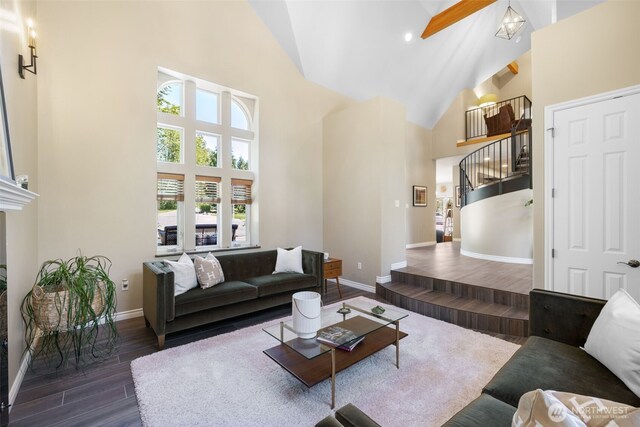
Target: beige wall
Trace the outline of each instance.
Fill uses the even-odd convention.
[[[530,99],[532,98],[532,74],[531,51],[528,51],[516,60],[519,67],[519,71],[517,75],[508,72],[498,79],[499,97],[500,100],[505,100],[525,95]]]
[[[330,255],[343,259],[343,275],[345,279],[373,286],[377,276],[389,275],[390,264],[404,261],[405,231],[405,129],[406,123],[404,107],[396,102],[383,98],[376,98],[369,101],[357,104],[327,116],[324,121],[324,239],[325,249]],[[357,269],[357,262],[362,262],[362,270]]]
[[[534,33],[532,37],[532,74],[534,130],[533,155],[534,201],[534,287],[544,288],[544,166],[545,129],[552,125],[543,121],[545,106],[633,85],[640,84],[640,52],[637,48],[640,43],[640,33],[637,28],[640,15],[640,2],[630,1],[609,1]]]
[[[406,212],[406,245],[435,242],[435,193],[436,189],[435,176],[436,165],[432,155],[432,131],[411,123],[407,122],[405,127],[406,145],[406,182],[405,186],[407,207]],[[428,207],[413,207],[413,185],[423,185],[428,187]]]
[[[38,17],[41,39],[40,50],[38,104],[39,154],[41,183],[38,221],[40,229],[39,261],[59,257],[71,257],[80,249],[86,254],[103,254],[113,261],[111,276],[119,284],[124,277],[130,280],[130,291],[118,293],[118,312],[141,308],[141,263],[155,257],[155,141],[156,112],[155,107],[157,67],[161,66],[256,95],[260,98],[260,191],[254,213],[260,213],[260,245],[265,248],[300,245],[315,250],[323,250],[322,188],[322,118],[330,112],[349,104],[350,100],[304,79],[248,4],[244,2],[63,2],[47,1],[39,4]]]
[[[399,102],[384,98],[380,98],[380,132],[379,143],[381,147],[380,156],[377,162],[380,182],[380,206],[382,215],[380,227],[381,235],[381,264],[378,268],[377,275],[381,277],[389,275],[393,264],[406,262],[405,250],[406,246],[405,232],[406,228],[406,160],[406,108]]]
[[[26,18],[36,18],[36,6],[34,2],[16,2],[2,0],[0,4],[3,13],[3,21],[0,25],[0,47],[2,54],[2,72],[7,108],[7,112],[14,164],[16,175],[29,175],[29,189],[38,192],[37,135],[37,112],[36,103],[37,77],[26,72],[26,79],[21,79],[18,74],[18,54],[28,55],[26,39]],[[7,248],[8,301],[9,359],[9,385],[12,386],[16,377],[24,348],[24,327],[19,307],[26,293],[31,289],[38,267],[38,231],[37,216],[38,202],[34,201],[20,211],[13,211],[6,214]],[[9,17],[15,17],[14,25]]]

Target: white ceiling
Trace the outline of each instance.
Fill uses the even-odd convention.
[[[456,0],[248,0],[254,9],[269,28],[293,62],[307,79],[360,101],[382,96],[398,100],[406,106],[408,120],[431,129],[461,90],[475,87],[530,49],[531,32],[586,9],[605,0],[513,0],[510,5],[528,21],[521,33],[521,41],[499,39],[494,36],[509,2],[501,0],[424,40],[420,36],[432,16],[454,4]],[[406,32],[413,33],[413,39],[408,43],[403,39]]]

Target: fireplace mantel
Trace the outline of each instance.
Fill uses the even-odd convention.
[[[32,192],[24,189],[13,183],[0,179],[0,211],[7,211],[22,210],[22,208],[36,198],[38,194]]]

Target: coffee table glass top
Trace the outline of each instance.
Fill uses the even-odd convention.
[[[358,301],[327,308],[323,308],[321,312],[321,329],[334,325],[341,326],[353,332],[356,337],[353,341],[357,340],[379,329],[396,323],[409,315],[386,307],[382,313],[378,314],[371,311],[378,305]],[[285,345],[307,358],[311,359],[331,351],[332,347],[322,343],[315,338],[305,339],[299,338],[293,328],[293,319],[285,321],[263,328],[263,330]],[[349,311],[346,313],[338,312],[338,310]]]

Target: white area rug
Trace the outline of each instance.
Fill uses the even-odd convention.
[[[277,322],[271,321],[264,325],[257,325],[135,359],[131,365],[141,416],[145,426],[311,426],[332,412],[330,408],[330,379],[309,389],[269,358],[262,351],[277,344],[276,340],[262,331],[262,327]],[[395,347],[391,346],[336,375],[336,408],[352,402],[383,426],[439,426],[481,393],[482,388],[520,346],[508,342],[414,313],[400,322],[401,330],[410,334],[400,342],[400,369],[395,368]]]

